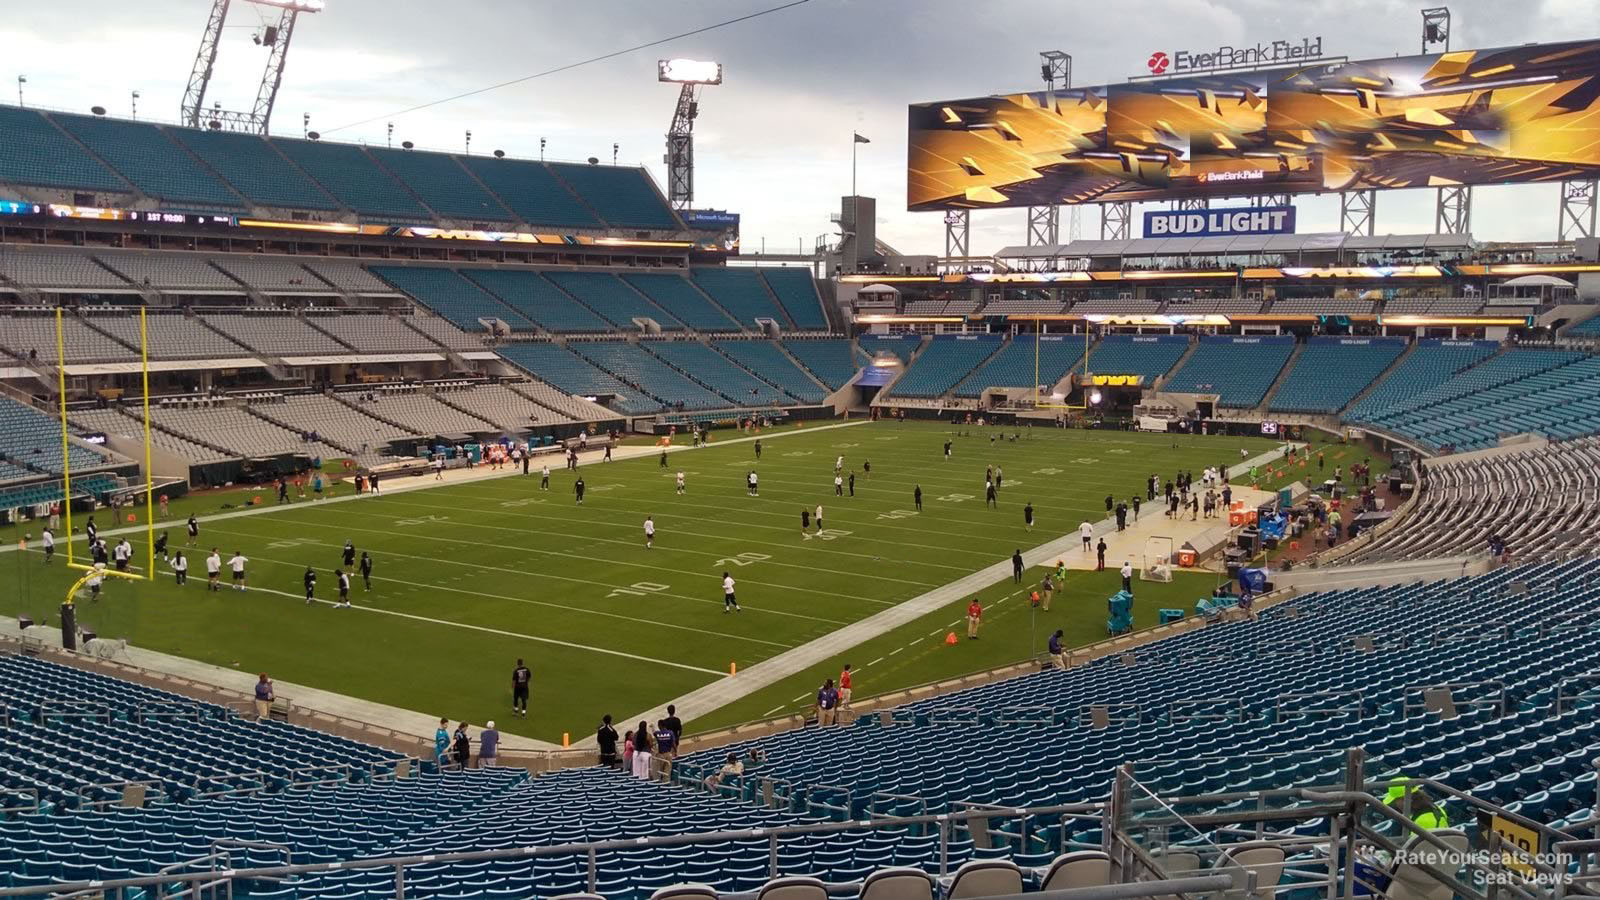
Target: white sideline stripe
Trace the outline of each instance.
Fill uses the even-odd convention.
[[[393,616],[433,624],[470,630],[608,655],[639,661],[641,657],[631,653],[556,639],[529,635],[483,626],[428,617],[414,614],[368,606],[357,606],[352,604],[348,609]],[[728,678],[725,672],[651,657],[647,662]],[[214,593],[267,593],[304,602],[303,596],[271,588],[254,587],[243,591],[234,591],[230,586]],[[334,601],[317,598],[315,603],[331,607],[338,606]],[[205,590],[203,583],[197,582],[197,586],[202,593],[213,593]]]

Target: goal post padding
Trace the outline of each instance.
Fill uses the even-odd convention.
[[[1174,555],[1175,543],[1173,537],[1153,535],[1146,538],[1142,555],[1141,580],[1165,582],[1172,582],[1172,572],[1176,562]]]

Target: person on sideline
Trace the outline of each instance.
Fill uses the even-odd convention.
[[[272,683],[266,673],[259,673],[258,681],[254,687],[254,703],[258,721],[269,718],[272,705],[275,698]]]
[[[1021,584],[1023,579],[1024,565],[1024,561],[1019,547],[1014,552],[1011,559],[1013,570],[1013,582],[1017,584]]]
[[[845,663],[838,680],[839,707],[841,714],[849,710],[852,693],[853,678],[851,664]]]
[[[512,708],[514,715],[525,718],[527,708],[531,678],[531,672],[522,659],[518,658],[511,676],[511,681],[513,692],[513,703]]]
[[[982,608],[978,600],[974,597],[969,604],[967,611],[967,638],[973,640],[977,639],[982,615]]]

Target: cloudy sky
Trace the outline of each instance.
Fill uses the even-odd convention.
[[[275,133],[301,134],[303,112],[324,138],[382,143],[393,121],[394,141],[459,151],[470,128],[473,151],[536,157],[544,137],[549,159],[609,158],[616,142],[619,162],[644,164],[664,184],[661,153],[677,89],[655,81],[655,61],[664,55],[719,59],[726,65],[726,84],[705,89],[697,129],[697,205],[742,212],[746,250],[809,248],[850,186],[851,131],[873,140],[859,148],[860,193],[879,198],[880,237],[904,252],[942,252],[939,215],[905,213],[906,104],[1037,88],[1039,50],[1062,49],[1075,56],[1075,84],[1111,83],[1138,74],[1151,51],[1322,35],[1325,52],[1363,58],[1417,52],[1421,4],[1396,0],[1053,0],[818,0],[694,37],[415,112],[410,107],[772,7],[783,0],[600,0],[587,4],[539,0],[328,0],[326,12],[302,17],[273,124]],[[0,88],[25,75],[26,104],[80,111],[97,104],[126,116],[137,90],[139,117],[173,121],[211,0],[54,0],[0,20],[0,45],[7,47]],[[1455,48],[1484,47],[1595,36],[1600,30],[1600,0],[1452,0]],[[1557,194],[1553,187],[1478,189],[1473,232],[1484,239],[1531,240],[1555,237]],[[230,108],[248,108],[266,55],[250,38],[273,11],[235,0],[211,96]],[[1388,232],[1429,231],[1432,226],[1432,192],[1397,192],[1379,197],[1379,226]],[[989,252],[1024,238],[1023,210],[974,215],[973,252]],[[1337,228],[1336,199],[1299,199],[1302,232]],[[1084,236],[1097,236],[1098,213],[1083,211]]]

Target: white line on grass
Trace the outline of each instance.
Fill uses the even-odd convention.
[[[616,588],[614,584],[543,572],[531,572],[523,570],[437,557],[382,551],[385,556],[417,561],[458,566],[536,578],[544,578],[608,589]],[[756,606],[747,605],[743,608],[755,611],[835,625],[845,625],[849,622]],[[666,592],[656,592],[656,595],[690,602],[722,605],[722,601]],[[425,589],[456,590],[429,583],[404,582]],[[225,529],[213,529],[214,533],[229,534],[244,537],[253,537],[249,533],[229,531]],[[559,606],[545,601],[518,600],[522,602],[542,605]],[[348,530],[378,533],[372,529],[353,528]],[[461,591],[486,596],[493,595],[477,591]],[[580,607],[561,607],[588,612]],[[397,579],[387,579],[396,583],[402,583]]]
[[[418,539],[558,557],[617,566],[625,566],[642,569],[648,572],[665,572],[705,580],[709,583],[715,580],[714,573],[667,568],[643,562],[578,554],[569,552],[446,537],[435,533],[413,535]],[[847,595],[836,591],[760,581],[746,577],[746,583],[786,591],[796,591],[822,595],[832,598],[851,600],[883,606],[893,606],[897,601]],[[299,523],[308,526],[351,530],[397,536],[393,529],[374,529],[310,521]],[[392,523],[392,516],[348,510],[347,514],[382,519]]]
[[[723,552],[676,547],[666,543],[669,536],[682,535],[727,541],[739,540],[743,546],[775,547],[794,550],[795,544],[734,538],[727,535],[715,535],[663,526],[658,531],[656,549],[671,553],[681,553],[722,559]],[[870,572],[850,572],[827,568],[805,563],[789,563],[774,559],[765,561],[771,565],[830,573],[847,577],[876,579],[933,588],[935,583],[912,581],[899,576],[874,574]],[[495,515],[556,521],[569,526],[574,524],[571,518],[560,516],[548,516],[505,509],[495,511]],[[639,539],[631,537],[626,539],[591,535],[573,535],[568,531],[569,536],[606,543],[638,547]],[[868,554],[840,551],[824,547],[806,546],[801,548],[818,552],[830,552],[880,562],[881,557]],[[631,535],[641,527],[638,523],[600,523],[614,529],[626,529]],[[438,505],[413,503],[405,505],[425,509],[438,510]],[[689,517],[669,514],[658,517],[664,521]],[[927,564],[903,560],[890,560],[894,562],[921,566]],[[963,569],[956,566],[943,566],[947,568]]]
[[[467,623],[447,620],[369,606],[352,606],[348,609],[475,631],[613,656],[639,661],[637,654],[552,638],[535,636]],[[727,678],[726,672],[653,657],[646,661],[673,667]],[[253,587],[240,593],[264,593],[303,601],[303,596],[271,588]],[[334,601],[316,598],[315,603],[329,607],[338,606]]]

